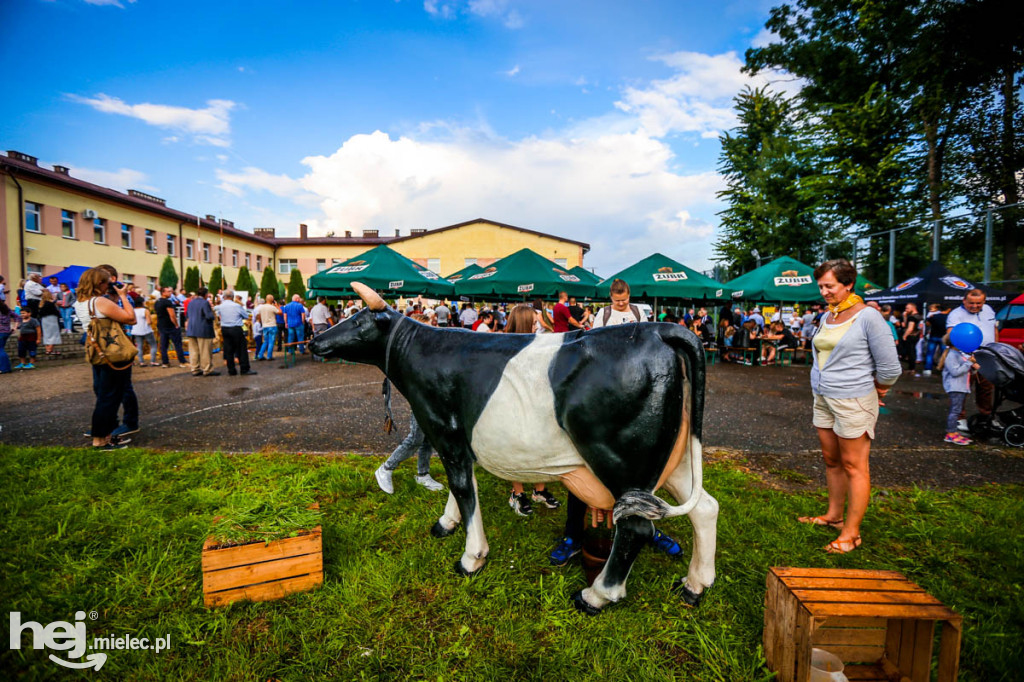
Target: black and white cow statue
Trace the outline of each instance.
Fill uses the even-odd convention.
[[[454,568],[466,576],[482,569],[488,554],[474,470],[477,463],[496,476],[511,481],[540,482],[559,481],[592,508],[611,509],[616,528],[610,558],[592,586],[572,596],[578,609],[592,614],[626,596],[625,583],[635,558],[654,533],[653,520],[689,514],[694,530],[693,554],[681,592],[687,604],[696,606],[713,580],[718,502],[702,489],[702,422],[705,376],[703,348],[694,334],[678,325],[659,323],[632,324],[558,334],[483,334],[455,328],[439,329],[416,322],[389,308],[377,292],[356,281],[350,284],[368,306],[314,339],[309,345],[313,354],[379,366],[407,399],[416,418],[444,465],[450,488],[447,505],[431,532],[439,538],[452,534],[461,520],[467,531],[466,550]],[[674,507],[652,493],[663,486],[679,504]]]

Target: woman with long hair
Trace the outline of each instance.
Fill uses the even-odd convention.
[[[867,306],[853,290],[857,272],[845,258],[825,261],[813,272],[828,309],[812,341],[813,355],[811,382],[813,397],[813,421],[821,446],[826,469],[828,507],[824,515],[797,518],[802,523],[839,529],[839,537],[825,546],[825,552],[837,554],[848,553],[861,545],[860,525],[870,501],[869,453],[878,415],[879,401],[900,376],[902,371],[887,323],[879,312]]]
[[[91,317],[111,319],[121,324],[133,324],[136,320],[133,306],[127,295],[127,287],[122,283],[114,282],[109,270],[101,268],[90,268],[81,275],[77,289],[76,312],[87,331]],[[109,450],[124,449],[128,439],[110,437],[118,423],[118,411],[131,380],[131,369],[117,370],[106,364],[93,365],[96,400],[93,412],[91,433],[93,448],[97,450]],[[107,296],[112,287],[119,299],[120,306]]]
[[[41,300],[39,311],[44,346],[46,355],[60,355],[59,351],[54,350],[54,346],[59,346],[61,342],[60,321],[60,313],[57,307],[54,295],[48,289],[44,289]]]
[[[521,516],[528,516],[534,513],[531,502],[538,502],[550,509],[559,508],[561,504],[546,488],[544,483],[535,483],[532,495],[526,495],[522,482],[513,482],[509,502],[510,507]],[[510,312],[503,333],[534,333],[537,316],[536,308],[526,304],[519,304]]]
[[[535,315],[534,331],[538,333],[553,333],[554,329],[553,321],[545,308],[543,301],[538,298],[532,303]]]

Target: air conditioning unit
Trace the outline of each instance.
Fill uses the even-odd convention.
[[[98,217],[98,213],[92,209],[87,209],[83,211],[83,217],[86,219],[95,219]]]

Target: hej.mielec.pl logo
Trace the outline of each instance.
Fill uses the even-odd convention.
[[[98,671],[106,661],[107,654],[100,652],[90,653],[82,659],[87,650],[127,650],[152,649],[158,653],[170,647],[170,635],[156,638],[152,646],[149,638],[126,635],[118,637],[95,637],[90,647],[87,636],[84,611],[77,611],[75,615],[75,622],[55,621],[45,625],[32,621],[22,622],[21,612],[9,612],[9,643],[12,650],[21,649],[25,633],[29,634],[31,648],[66,652],[67,660],[49,653],[48,658],[54,663],[68,668],[79,669],[93,668]],[[93,611],[89,616],[94,620],[98,615]]]

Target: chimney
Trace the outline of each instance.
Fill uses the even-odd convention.
[[[308,239],[308,228],[306,224],[299,224],[300,239],[304,240]]]
[[[395,237],[397,238],[401,236],[400,231],[401,230],[397,229],[395,231]]]
[[[214,215],[208,214],[204,217],[208,220],[213,222],[217,222],[216,216]]]
[[[426,233],[428,231],[424,228],[415,228],[411,229],[411,235],[415,235],[422,234]]]
[[[56,173],[62,174],[69,177],[69,167],[64,166],[60,165],[54,165],[53,168]]]
[[[220,221],[221,225],[226,226],[224,227],[234,228],[234,222],[226,219],[221,219]]]
[[[378,230],[368,230],[364,229],[362,235],[365,238],[378,238],[379,232]]]
[[[345,237],[347,238],[351,238],[352,236],[352,232],[348,230],[346,230],[345,233]]]
[[[9,158],[24,162],[33,165],[38,165],[38,158],[13,150],[8,150],[7,154]]]
[[[254,228],[253,232],[255,236],[271,239],[275,238],[276,229],[271,227],[257,227],[259,228]]]
[[[129,196],[162,205],[166,205],[166,200],[134,189],[128,189],[127,192]]]

